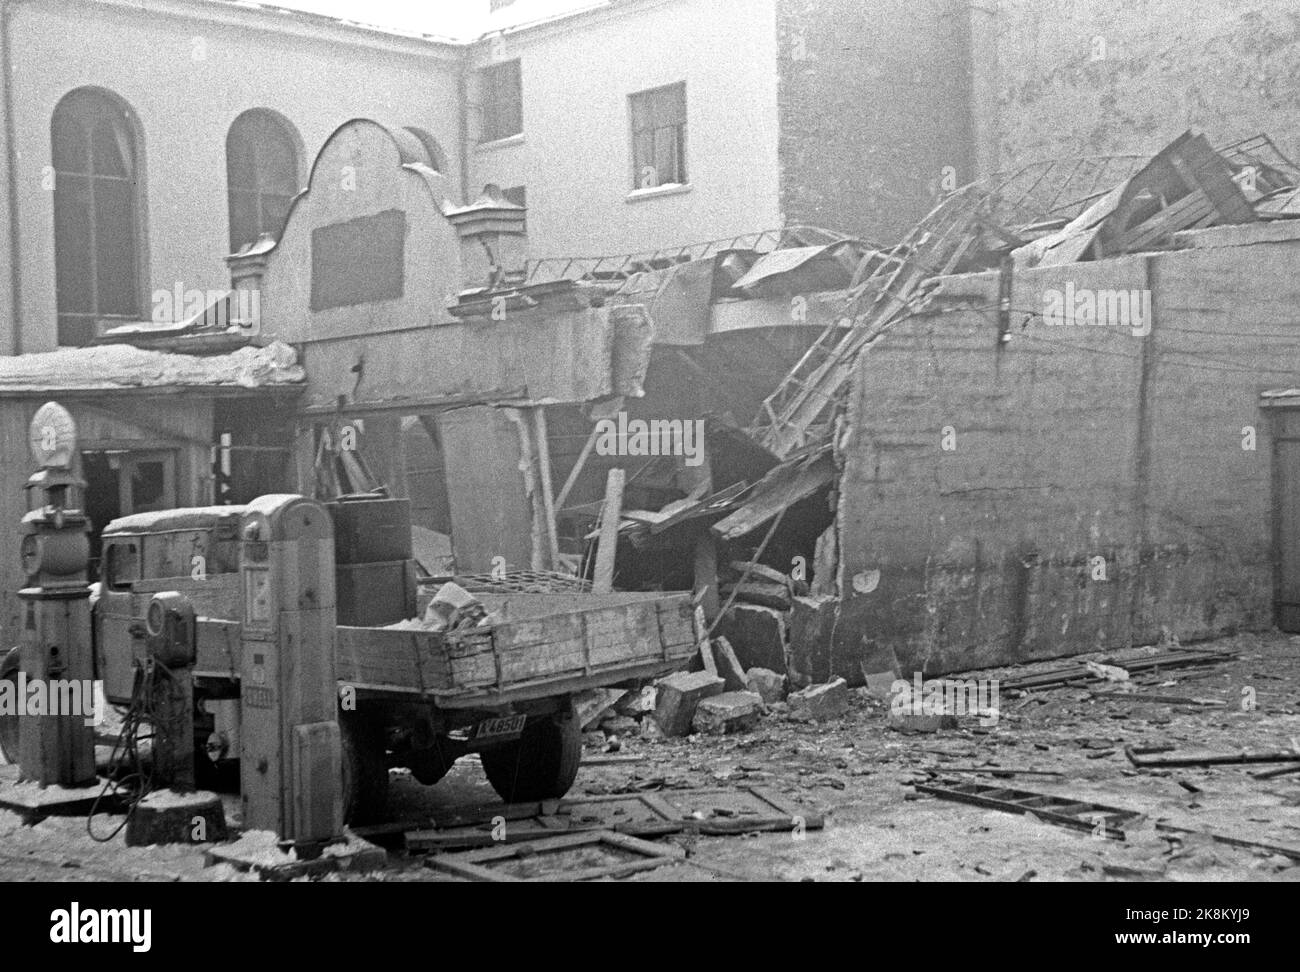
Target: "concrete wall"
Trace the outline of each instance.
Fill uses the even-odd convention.
[[[650,0],[489,39],[474,49],[476,66],[517,58],[522,62],[523,136],[478,146],[481,99],[475,83],[470,87],[471,185],[476,190],[486,183],[527,187],[529,243],[532,257],[625,253],[767,229],[781,224],[778,201],[775,0]],[[632,192],[628,95],[681,81],[686,82],[688,191]]]
[[[966,0],[778,0],[781,203],[787,222],[826,226],[885,242],[893,242],[933,206],[947,167],[950,189],[975,179],[970,113],[970,12]]]
[[[224,138],[233,119],[248,108],[270,108],[292,122],[302,140],[302,177],[327,136],[349,117],[371,117],[395,126],[420,126],[437,138],[451,160],[448,168],[459,187],[457,80],[461,55],[457,49],[274,12],[192,0],[36,0],[13,7],[11,20],[18,193],[22,256],[24,351],[48,350],[55,345],[56,323],[52,193],[42,183],[50,159],[50,117],[59,99],[75,88],[92,84],[112,91],[132,107],[143,133],[147,236],[143,309],[148,312],[153,289],[213,289],[229,283],[223,259],[229,247]],[[0,327],[0,354],[14,350],[9,327]],[[2,309],[0,322],[8,323],[8,307]]]
[[[1007,167],[1048,158],[1154,151],[1190,127],[1205,131],[1214,144],[1224,144],[1267,130],[1292,158],[1300,154],[1300,76],[1295,69],[1300,53],[1300,2],[1293,0],[1077,0],[1000,0],[998,19],[1002,160]]]
[[[843,606],[838,651],[857,651],[865,639],[894,647],[907,670],[948,671],[1155,641],[1164,625],[1184,640],[1272,624],[1270,442],[1257,402],[1260,392],[1300,381],[1298,239],[1282,242],[1204,249],[1024,271],[1015,279],[1010,342],[998,348],[997,274],[949,279],[944,288],[957,312],[919,316],[899,326],[862,357],[850,408],[855,430],[846,450],[840,507]],[[1118,327],[1049,326],[1028,314],[1044,310],[1043,291],[1071,283],[1077,288],[1153,290],[1154,328],[1145,338]],[[1244,427],[1257,428],[1256,448],[1243,450]],[[943,449],[945,428],[956,434],[952,451]],[[1096,576],[1096,557],[1105,558],[1105,580]]]

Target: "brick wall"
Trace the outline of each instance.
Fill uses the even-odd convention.
[[[952,166],[957,184],[972,181],[969,99],[969,11],[960,0],[778,0],[777,9],[780,136],[781,203],[786,222],[822,225],[890,243],[930,209],[945,166]]]
[[[949,312],[918,317],[901,325],[862,357],[850,408],[855,431],[846,448],[840,505],[844,602],[836,650],[855,651],[866,638],[894,647],[905,666],[940,672],[1152,642],[1165,625],[1185,641],[1272,624],[1270,443],[1258,403],[1259,392],[1300,382],[1297,262],[1300,239],[1022,271],[1014,282],[1010,340],[998,350],[997,273],[949,279],[945,287]],[[1052,327],[1026,313],[1043,310],[1043,290],[1075,288],[1152,290],[1154,327],[1146,338],[1117,327]],[[1244,426],[1258,428],[1256,450],[1242,449]],[[955,433],[955,450],[942,450],[945,426]],[[1093,579],[1097,556],[1105,559],[1106,580]],[[872,570],[881,572],[878,586],[869,591]]]
[[[1290,156],[1300,156],[1300,2],[1291,0],[999,0],[997,24],[1001,156],[1005,167],[1050,158],[1154,151],[1190,127],[1205,131],[1214,144],[1224,144],[1267,130]]]

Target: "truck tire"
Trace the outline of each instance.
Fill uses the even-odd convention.
[[[6,714],[0,714],[0,753],[9,764],[17,764],[19,760],[19,717],[14,711]],[[11,683],[9,690],[13,699],[17,699],[17,676],[19,669],[19,650],[16,646],[0,657],[0,681],[6,681]]]
[[[581,761],[582,743],[578,721],[570,709],[560,713],[529,719],[519,739],[483,751],[480,756],[485,775],[496,792],[506,802],[523,802],[564,797],[573,783]]]
[[[345,824],[359,825],[376,821],[382,817],[387,803],[388,773],[383,728],[376,722],[354,712],[344,712],[339,715],[342,755],[343,816]]]

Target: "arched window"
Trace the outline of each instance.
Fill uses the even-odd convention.
[[[263,233],[269,233],[278,240],[283,229],[290,205],[300,188],[297,137],[290,123],[275,113],[260,108],[242,113],[232,124],[227,136],[227,162],[230,246],[232,253],[253,242]]]
[[[430,167],[435,171],[445,175],[448,174],[448,169],[446,156],[440,144],[429,132],[417,127],[408,126],[404,129],[413,135],[420,143],[423,149]]]
[[[52,157],[55,174],[54,198],[56,283],[59,345],[87,345],[96,335],[96,320],[106,318],[141,319],[141,255],[143,198],[140,171],[142,161],[136,122],[129,108],[111,93],[93,89],[79,89],[66,95],[56,106],[51,123]]]

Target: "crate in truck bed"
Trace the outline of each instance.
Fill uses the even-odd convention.
[[[647,677],[677,668],[692,655],[698,643],[691,594],[532,594],[478,595],[482,603],[498,620],[493,625],[449,638],[438,632],[412,629],[338,627],[337,678],[361,689],[415,692],[429,696],[445,707],[474,707],[555,695],[632,678]]]

